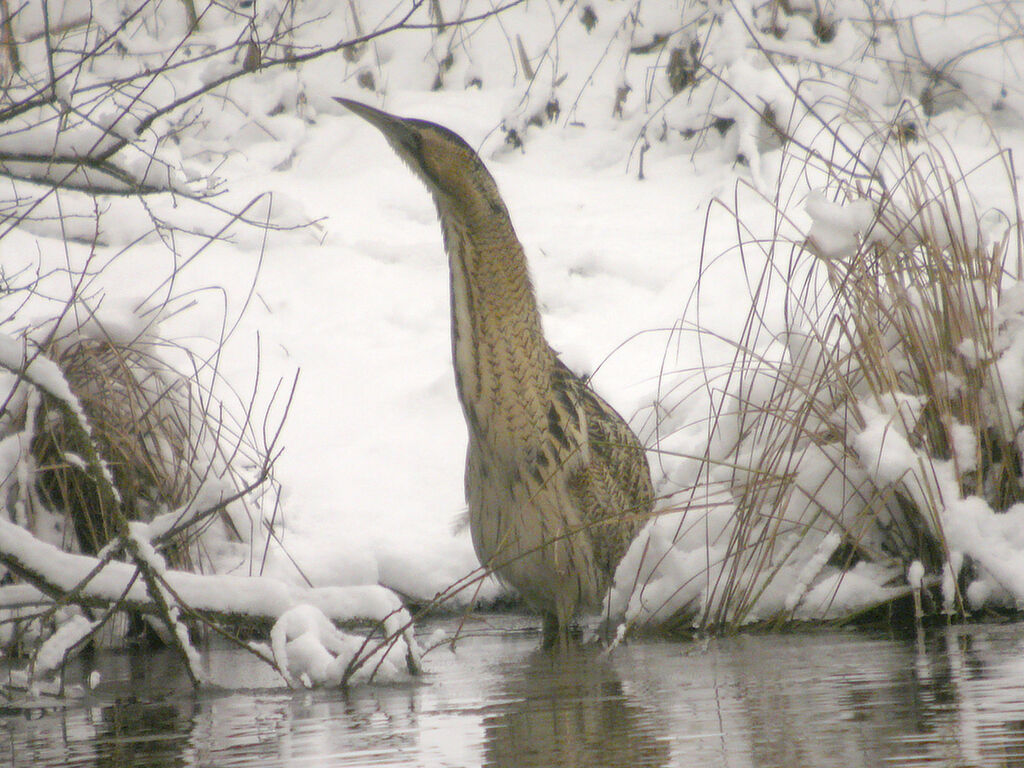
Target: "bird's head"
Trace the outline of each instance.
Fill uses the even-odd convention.
[[[367,121],[381,131],[396,152],[421,179],[438,200],[438,204],[460,202],[464,204],[481,195],[493,208],[494,200],[500,200],[495,183],[477,154],[465,140],[447,128],[425,120],[399,117],[356,101],[335,97],[336,101]]]

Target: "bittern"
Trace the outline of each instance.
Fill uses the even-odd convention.
[[[465,479],[471,537],[481,563],[520,593],[544,618],[545,642],[564,639],[577,612],[598,610],[619,562],[652,506],[653,492],[646,455],[636,436],[617,412],[562,363],[545,338],[525,255],[495,181],[475,151],[457,134],[429,121],[398,117],[352,100],[336,100],[380,130],[396,152],[425,184],[436,205],[450,266],[451,328],[455,380],[469,434]]]

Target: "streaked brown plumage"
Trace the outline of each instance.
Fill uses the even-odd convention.
[[[472,148],[454,132],[428,121],[400,118],[354,101],[337,100],[380,130],[399,155],[427,186],[436,204],[450,265],[453,356],[456,382],[469,433],[466,473],[466,490],[472,539],[482,563],[519,591],[545,618],[545,639],[563,636],[578,610],[598,610],[617,565],[652,506],[653,493],[645,452],[623,418],[561,362],[545,340],[524,253],[494,180]]]

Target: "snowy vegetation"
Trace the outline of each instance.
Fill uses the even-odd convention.
[[[509,198],[513,219],[551,231],[530,254],[549,333],[573,368],[595,372],[596,386],[628,415],[649,448],[662,503],[623,563],[607,605],[631,627],[726,630],[754,622],[845,619],[914,594],[935,612],[962,615],[991,608],[1014,609],[1024,597],[1024,486],[1019,435],[1024,417],[1024,254],[1013,152],[1024,135],[1024,23],[1014,2],[946,3],[940,15],[925,0],[735,0],[336,3],[322,0],[65,3],[0,4],[0,206],[0,468],[3,643],[29,652],[26,685],[56,669],[125,606],[146,614],[199,680],[203,674],[189,627],[230,634],[296,684],[339,684],[418,668],[420,653],[403,604],[468,606],[502,591],[476,567],[466,541],[439,518],[458,512],[463,439],[448,370],[444,259],[427,199],[330,98],[343,95],[448,124],[481,150]],[[570,204],[556,210],[560,175],[571,181]],[[378,627],[366,637],[336,627],[359,620]],[[624,234],[601,228],[625,217],[636,227]],[[256,623],[269,646],[242,637]]]

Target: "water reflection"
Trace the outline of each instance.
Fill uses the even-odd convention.
[[[1024,641],[1016,627],[999,632],[972,631],[951,627],[937,644],[917,649],[914,667],[914,687],[921,692],[922,710],[926,717],[920,736],[900,735],[896,740],[902,753],[935,763],[946,761],[958,765],[1024,766]]]
[[[767,644],[754,638],[738,638],[715,652],[729,666],[735,698],[722,714],[730,735],[743,734],[752,765],[792,766],[807,765],[842,765],[851,768],[876,768],[892,757],[892,740],[899,732],[916,731],[923,717],[918,688],[912,685],[913,655],[905,642],[871,640],[860,636],[830,637],[823,648],[817,636],[788,636]]]
[[[18,768],[118,766],[175,767],[425,766],[476,765],[516,768],[532,766],[758,766],[1024,766],[1024,625],[956,627],[930,633],[926,640],[844,632],[745,636],[698,645],[640,640],[606,655],[595,649],[576,649],[557,655],[538,650],[539,636],[515,631],[515,620],[498,619],[491,627],[463,639],[456,652],[442,650],[428,657],[428,674],[415,682],[338,691],[294,692],[272,687],[248,656],[232,653],[211,660],[211,673],[229,688],[193,696],[173,656],[156,654],[97,657],[105,683],[80,701],[27,707],[0,700],[0,764]]]
[[[499,709],[485,719],[485,765],[503,768],[537,766],[647,767],[667,765],[670,753],[669,741],[662,728],[663,722],[651,704],[630,700],[610,658],[595,649],[570,648],[557,651],[536,651],[529,655],[524,665],[501,684]]]
[[[185,702],[163,703],[151,703],[145,707],[134,701],[127,701],[99,709],[100,721],[95,728],[95,765],[115,766],[187,766],[187,748],[191,727],[192,713]]]
[[[718,708],[731,747],[744,741],[752,766],[829,765],[870,768],[885,765],[1024,766],[1024,627],[950,627],[934,632],[928,643],[896,638],[877,639],[855,634],[837,636],[793,636],[766,643],[760,638],[739,638],[720,647],[711,655],[729,666],[731,682],[723,688],[727,697],[732,691],[736,700]]]

